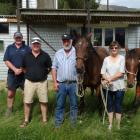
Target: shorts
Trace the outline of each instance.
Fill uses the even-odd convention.
[[[24,74],[19,75],[17,76],[12,73],[8,73],[7,82],[7,88],[10,90],[16,91],[16,89],[20,87],[23,91],[24,88],[24,80],[25,82]]]
[[[24,103],[31,104],[29,103],[33,103],[33,98],[35,94],[36,93],[39,99],[39,102],[43,103],[47,103],[48,101],[48,97],[47,88],[48,90],[47,84],[47,80],[39,82],[34,82],[30,81],[27,79],[25,80],[24,89]]]

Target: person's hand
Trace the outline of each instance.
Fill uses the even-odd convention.
[[[22,69],[20,68],[15,68],[15,69],[14,71],[15,75],[20,75],[22,73]]]
[[[109,85],[112,85],[112,79],[113,78],[109,77],[106,79]]]
[[[57,91],[58,91],[59,85],[58,81],[57,83],[56,81],[54,84],[54,90]]]
[[[108,81],[104,79],[104,81],[102,78],[101,83],[103,87],[109,86],[108,85]]]

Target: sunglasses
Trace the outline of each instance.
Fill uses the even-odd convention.
[[[116,50],[119,48],[117,47],[112,47],[109,49],[114,50],[115,49]]]

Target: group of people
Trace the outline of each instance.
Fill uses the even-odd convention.
[[[8,117],[12,114],[13,110],[14,96],[15,98],[16,90],[20,87],[24,92],[23,96],[24,108],[24,119],[20,126],[22,128],[26,127],[29,123],[31,108],[33,101],[34,94],[36,93],[39,99],[42,116],[42,123],[45,124],[47,123],[47,105],[48,101],[47,84],[47,77],[49,72],[51,72],[54,85],[54,89],[56,93],[56,99],[55,122],[55,127],[60,128],[63,122],[64,118],[65,104],[67,96],[69,97],[70,109],[70,119],[72,126],[75,126],[77,121],[78,105],[78,98],[76,94],[77,89],[77,85],[76,78],[77,80],[76,63],[76,55],[74,46],[72,46],[72,39],[70,35],[66,34],[62,35],[62,48],[56,52],[52,63],[50,55],[41,49],[41,42],[40,38],[36,37],[32,38],[31,47],[27,46],[23,40],[23,36],[21,32],[15,32],[14,37],[14,43],[8,46],[5,52],[3,60],[8,68],[7,86],[8,90],[7,99],[7,110],[5,115]],[[125,66],[125,60],[123,56],[119,55],[119,45],[117,41],[113,41],[109,47],[110,55],[105,58],[101,69],[101,74],[103,79],[108,86],[108,91],[107,106],[109,122],[109,129],[112,129],[112,124],[114,112],[118,121],[118,128],[120,128],[120,124],[122,111],[122,102],[125,90],[124,78]],[[106,89],[103,90],[106,92]]]

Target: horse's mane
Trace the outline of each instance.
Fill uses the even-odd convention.
[[[99,54],[98,53],[95,48],[94,48],[92,43],[90,42],[92,41],[89,41],[88,52],[89,56],[94,57],[96,57],[94,58],[99,60],[100,58]]]
[[[80,38],[80,34],[78,34],[76,30],[71,30],[70,32],[70,36],[71,36],[73,41],[72,44],[74,47],[75,45],[79,39]]]
[[[126,58],[134,59],[138,59],[139,58],[138,53],[135,47],[134,49],[128,50],[126,54]]]

